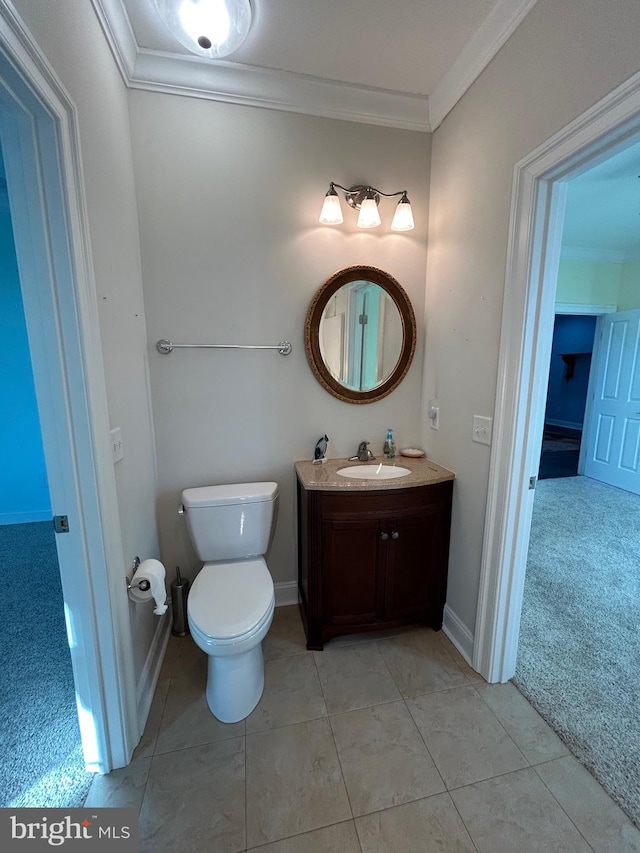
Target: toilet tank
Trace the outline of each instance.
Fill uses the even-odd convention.
[[[199,557],[203,562],[240,559],[264,555],[268,549],[275,524],[278,490],[278,484],[274,482],[219,485],[184,489],[182,493],[182,500],[188,528],[192,542]]]

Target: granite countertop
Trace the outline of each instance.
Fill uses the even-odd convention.
[[[455,474],[449,470],[426,458],[415,458],[398,455],[392,460],[381,457],[372,462],[362,463],[344,458],[329,458],[325,463],[317,465],[308,460],[295,461],[295,467],[298,477],[304,489],[332,491],[363,491],[386,490],[428,485],[455,479]],[[337,474],[338,469],[350,466],[369,466],[376,467],[381,464],[398,466],[410,469],[412,473],[400,477],[383,480],[372,480],[346,477]]]

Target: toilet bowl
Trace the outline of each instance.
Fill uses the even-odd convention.
[[[219,564],[209,563],[204,565],[190,589],[187,605],[188,622],[192,638],[208,656],[208,667],[206,697],[209,708],[216,718],[225,723],[237,722],[250,714],[259,702],[264,688],[264,670],[261,644],[272,622],[275,604],[273,582],[263,559],[240,563]]]
[[[192,639],[208,656],[206,699],[209,708],[216,718],[225,723],[238,722],[250,714],[259,702],[264,686],[264,666],[261,644],[272,622],[275,604],[274,585],[263,554],[267,551],[273,531],[278,492],[276,483],[248,483],[194,488],[182,491],[183,510],[193,544],[204,563],[190,588],[187,603],[187,616]]]

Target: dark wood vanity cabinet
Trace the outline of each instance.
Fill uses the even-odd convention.
[[[438,630],[441,626],[445,604],[453,480],[408,488],[354,491],[328,491],[305,489],[298,479],[298,550],[300,602],[307,638],[307,648],[319,650],[331,637],[362,631],[379,630],[413,622],[424,622]]]

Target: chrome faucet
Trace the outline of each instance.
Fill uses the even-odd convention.
[[[369,441],[362,441],[359,445],[357,453],[355,456],[351,457],[349,461],[357,460],[363,462],[371,461],[375,459],[374,455],[369,449]]]

